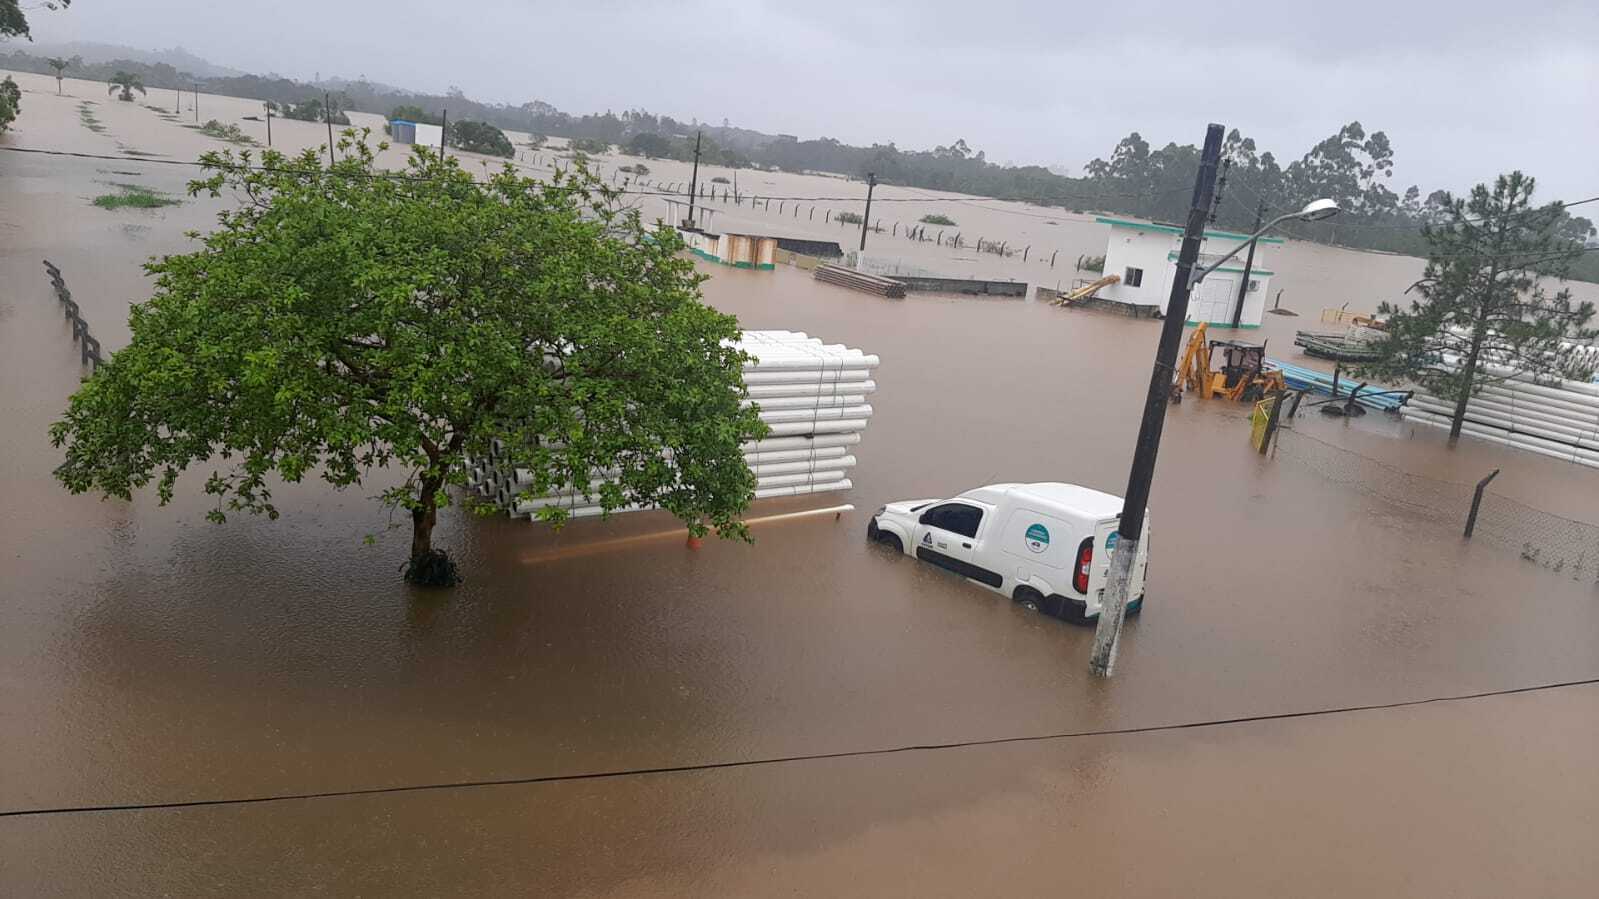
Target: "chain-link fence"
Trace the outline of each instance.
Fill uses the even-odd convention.
[[[1552,514],[1486,490],[1475,524],[1473,539],[1483,539],[1517,552],[1524,560],[1538,564],[1550,570],[1568,575],[1573,579],[1599,583],[1599,527]]]
[[[1410,473],[1378,460],[1286,428],[1277,432],[1276,457],[1305,467],[1328,480],[1378,498],[1457,533],[1518,553],[1523,559],[1577,580],[1599,583],[1599,526],[1549,513],[1473,484],[1448,481]],[[1473,498],[1480,488],[1483,492],[1473,520]]]

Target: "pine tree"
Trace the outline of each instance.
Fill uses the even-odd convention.
[[[1438,222],[1422,227],[1429,250],[1425,276],[1413,287],[1421,296],[1404,310],[1385,303],[1378,312],[1387,316],[1387,336],[1376,343],[1381,357],[1360,369],[1363,376],[1412,382],[1455,405],[1450,434],[1451,445],[1459,439],[1470,397],[1487,385],[1521,374],[1544,382],[1564,378],[1587,379],[1594,368],[1589,356],[1571,341],[1591,339],[1599,333],[1586,327],[1596,311],[1590,302],[1574,303],[1569,288],[1549,293],[1549,280],[1563,281],[1571,265],[1586,249],[1569,228],[1570,218],[1560,202],[1533,207],[1534,179],[1516,171],[1498,177],[1492,187],[1479,183],[1466,198],[1438,197]]]

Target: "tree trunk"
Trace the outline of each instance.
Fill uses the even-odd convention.
[[[1486,325],[1480,321],[1474,331],[1470,352],[1464,362],[1460,395],[1457,399],[1448,440],[1448,446],[1453,447],[1457,444],[1460,437],[1474,379],[1482,344],[1486,336]]]
[[[437,494],[442,485],[442,477],[423,476],[418,498],[420,505],[412,510],[413,526],[413,536],[411,550],[411,558],[416,559],[432,551],[431,534],[437,520]]]

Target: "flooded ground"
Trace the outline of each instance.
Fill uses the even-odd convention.
[[[366,495],[299,487],[278,491],[282,519],[207,524],[196,477],[169,508],[70,496],[49,478],[57,457],[44,435],[80,376],[77,355],[38,260],[55,260],[107,348],[126,342],[126,305],[149,294],[137,264],[148,254],[179,251],[218,207],[206,199],[154,212],[96,210],[86,201],[124,171],[174,193],[190,173],[173,165],[0,155],[0,470],[14,514],[0,518],[6,587],[0,613],[0,811],[186,802],[573,776],[1014,738],[1021,742],[606,778],[184,808],[0,817],[0,861],[17,894],[196,893],[904,894],[1053,893],[1078,885],[1126,895],[1573,895],[1592,891],[1599,865],[1585,843],[1599,809],[1599,780],[1587,758],[1599,732],[1599,690],[1587,687],[1297,720],[1097,737],[1026,738],[1391,703],[1590,678],[1599,672],[1599,606],[1592,584],[1576,583],[1293,463],[1250,453],[1243,406],[1190,400],[1172,411],[1154,491],[1148,610],[1128,628],[1116,679],[1094,682],[1085,673],[1092,632],[1039,617],[941,572],[864,544],[865,515],[886,499],[948,494],[992,480],[1066,480],[1120,493],[1157,331],[1155,324],[1011,301],[916,296],[898,303],[819,284],[797,270],[758,273],[707,266],[706,298],[753,328],[794,328],[881,354],[880,384],[845,517],[756,526],[754,547],[711,541],[691,552],[665,516],[578,523],[557,536],[526,522],[443,515],[437,541],[461,557],[468,583],[446,594],[409,590],[397,577],[407,538]],[[1417,473],[1464,482],[1502,466],[1496,490],[1576,518],[1599,498],[1594,471],[1467,443],[1451,454],[1430,434],[1316,418],[1300,423],[1301,433]],[[83,131],[72,98],[50,99],[31,84],[13,146],[133,145],[181,160],[214,143],[134,105],[102,102],[106,134]],[[1325,279],[1398,292],[1419,262],[1292,246],[1329,267],[1278,279],[1292,297]],[[808,507],[775,502],[752,515]]]

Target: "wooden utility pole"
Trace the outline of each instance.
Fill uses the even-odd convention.
[[[1197,262],[1214,190],[1224,126],[1212,123],[1208,128],[1155,359],[1117,531],[1117,545],[1111,554],[1109,574],[1100,609],[1090,665],[1091,674],[1107,678],[1112,674],[1125,613],[1133,566],[1138,556],[1146,512],[1179,345],[1186,322],[1194,267]]]
[[[194,101],[195,122],[199,123],[198,96],[198,86],[196,83],[193,87],[195,96]]]
[[[862,223],[859,251],[864,254],[867,231],[870,221],[870,211],[873,191],[876,183],[875,173],[868,172],[867,176],[868,190],[865,207],[865,213]]]
[[[1231,323],[1232,328],[1236,329],[1240,326],[1242,311],[1251,278],[1253,261],[1258,240],[1250,242],[1247,251],[1245,263],[1236,301]],[[1266,203],[1262,199],[1257,206],[1257,215],[1251,234],[1259,233],[1264,222],[1264,216],[1267,210]]]

